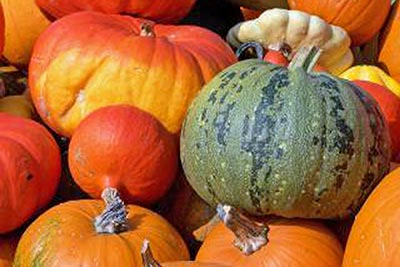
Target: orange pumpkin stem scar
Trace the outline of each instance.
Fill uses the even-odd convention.
[[[155,34],[153,29],[153,25],[151,23],[145,22],[140,25],[140,36],[147,37],[155,37]]]

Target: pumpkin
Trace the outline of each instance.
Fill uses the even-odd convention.
[[[392,154],[392,161],[394,161],[396,157],[400,152],[400,138],[399,140],[400,132],[400,97],[397,96],[387,88],[381,85],[366,81],[356,80],[352,82],[354,83],[366,91],[378,102],[387,122],[391,138]]]
[[[400,97],[400,84],[394,79],[383,71],[383,70],[376,66],[368,65],[358,65],[350,68],[344,72],[339,75],[340,78],[346,79],[352,81],[356,80],[360,80],[372,82],[386,87],[399,97]]]
[[[15,257],[14,267],[25,267],[38,265],[55,267],[64,266],[74,267],[79,266],[119,266],[142,267],[140,251],[144,238],[148,239],[153,244],[157,244],[153,250],[155,257],[161,262],[169,261],[188,260],[189,255],[185,244],[177,232],[167,221],[157,214],[147,209],[133,205],[125,206],[115,189],[107,188],[102,195],[106,205],[100,200],[78,200],[65,202],[48,210],[30,225],[24,233],[18,245]]]
[[[242,7],[240,8],[244,18],[244,20],[250,20],[258,18],[262,13],[262,11],[258,10],[249,9],[244,7]]]
[[[389,13],[390,7],[390,0],[360,0],[356,1],[340,0],[287,0],[291,9],[303,11],[320,17],[329,23],[344,28],[349,34],[352,40],[352,44],[356,46],[360,45],[370,40],[382,27]]]
[[[196,1],[197,0],[121,0],[117,1],[97,0],[36,0],[37,5],[48,14],[55,18],[59,18],[69,14],[81,11],[88,10],[100,12],[108,14],[129,14],[153,20],[164,23],[175,23],[187,15]]]
[[[278,218],[257,222],[248,218],[233,207],[225,205],[218,205],[218,214],[221,220],[207,236],[196,257],[196,261],[205,262],[212,262],[244,267],[268,267],[272,266],[277,267],[287,267],[285,266],[298,267],[314,266],[323,267],[340,267],[343,255],[343,250],[336,236],[327,228],[323,225],[317,222],[298,219],[289,220]]]
[[[141,252],[143,264],[143,267],[227,267],[227,265],[218,264],[212,263],[206,263],[191,261],[166,262],[166,263],[161,264],[157,262],[154,258],[149,244],[150,242],[147,240],[145,240],[142,247]]]
[[[164,208],[160,208],[161,213],[180,233],[189,247],[190,251],[194,256],[201,244],[194,238],[193,232],[206,223],[215,215],[215,209],[211,207],[195,193],[187,181],[185,176],[182,173],[178,178],[169,194],[162,204]]]
[[[173,136],[153,116],[134,107],[126,105],[117,105],[98,109],[83,120],[72,137],[69,145],[68,160],[71,173],[75,181],[86,193],[95,198],[99,198],[103,190],[108,187],[114,187],[120,192],[123,199],[130,203],[152,204],[159,200],[168,190],[172,184],[177,173],[178,163],[178,149]]]
[[[19,116],[26,118],[32,118],[34,113],[34,110],[33,105],[30,100],[26,95],[11,95],[3,98],[0,98],[0,112],[6,112],[14,115]]]
[[[50,23],[50,22],[42,13],[36,5],[34,0],[21,0],[17,1],[9,0],[0,0],[3,7],[5,19],[5,46],[3,54],[6,59],[12,64],[24,66],[28,64],[34,44],[39,35]]]
[[[332,218],[345,217],[355,212],[375,186],[389,170],[390,150],[390,139],[386,123],[377,103],[360,88],[351,83],[322,72],[308,72],[315,64],[319,51],[313,48],[298,52],[287,69],[256,59],[243,60],[224,70],[203,88],[192,104],[185,120],[181,135],[181,158],[186,177],[196,192],[211,205],[223,202],[255,215],[273,214],[285,217],[318,218]]]
[[[227,0],[239,6],[260,10],[263,10],[273,8],[288,8],[288,5],[287,0]]]
[[[1,4],[0,5],[0,54],[2,54],[4,49],[5,35],[5,21],[3,8]]]
[[[397,230],[400,217],[400,210],[398,204],[398,200],[400,189],[399,179],[400,177],[400,169],[396,169],[386,176],[372,193],[367,200],[356,217],[350,233],[344,256],[343,267],[389,267],[400,266],[399,252],[399,245],[400,236]]]
[[[378,64],[393,77],[396,81],[400,82],[400,68],[398,64],[398,41],[400,38],[400,6],[399,2],[395,2],[397,3],[392,7],[390,16],[385,28],[383,30],[380,46],[381,44],[380,51],[378,58]]]
[[[1,175],[0,180],[0,234],[9,232],[19,227],[31,217],[36,212],[47,205],[54,195],[59,181],[60,173],[60,154],[58,146],[51,135],[42,125],[30,120],[5,113],[0,113],[0,171]]]
[[[293,10],[275,9],[265,11],[256,19],[243,22],[236,25],[230,30],[227,36],[227,40],[232,46],[237,47],[244,43],[256,41],[261,43],[264,48],[281,43],[285,43],[290,46],[294,55],[302,45],[312,45],[320,47],[323,52],[319,60],[320,64],[334,74],[341,73],[352,65],[353,61],[353,56],[350,47],[351,40],[344,29],[327,23],[319,17],[309,15],[303,12]]]
[[[203,84],[224,68],[236,61],[236,57],[228,45],[216,34],[208,30],[194,26],[178,26],[154,25],[152,22],[127,16],[108,15],[92,12],[80,12],[58,20],[45,30],[36,43],[29,68],[29,83],[33,100],[38,112],[44,121],[58,133],[69,137],[83,118],[96,109],[113,104],[128,104],[139,107],[157,117],[170,132],[178,134],[188,106]]]
[[[18,237],[14,235],[9,235],[11,236],[3,236],[5,237],[0,236],[0,267],[11,267],[13,262],[14,256],[18,241]]]

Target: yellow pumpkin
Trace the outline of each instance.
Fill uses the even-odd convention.
[[[394,79],[381,69],[375,66],[371,65],[359,65],[350,68],[338,76],[342,78],[353,81],[356,80],[360,80],[369,81],[386,87],[392,91],[395,94],[400,97],[400,84]]]
[[[36,5],[35,0],[0,0],[4,12],[5,22],[5,45],[3,54],[7,60],[16,65],[27,65],[29,61],[34,43],[40,34],[50,23],[50,22],[42,13]]]
[[[26,118],[32,118],[34,110],[31,102],[26,95],[14,95],[10,96],[7,96],[3,98],[0,99],[0,112],[4,112],[18,116]]]

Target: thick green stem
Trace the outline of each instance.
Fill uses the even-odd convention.
[[[255,222],[249,219],[236,209],[230,206],[218,204],[217,208],[217,212],[222,222],[235,234],[236,238],[233,244],[240,249],[245,255],[250,255],[260,249],[268,243],[268,237],[269,227],[263,224]]]
[[[240,60],[251,58],[257,58],[262,60],[264,57],[264,49],[262,45],[260,43],[256,42],[249,42],[241,45],[236,51],[236,57]]]
[[[117,190],[113,188],[107,188],[102,192],[102,197],[106,204],[105,210],[102,213],[102,214],[96,217],[94,222],[95,228],[97,233],[101,233],[116,234],[127,231],[129,227],[128,226],[127,211],[126,207],[124,203],[121,199]]]
[[[141,255],[142,259],[143,267],[161,267],[161,266],[154,258],[152,254],[150,246],[150,242],[146,239],[145,238],[141,251]]]
[[[301,68],[305,70],[307,72],[311,72],[315,66],[322,52],[320,48],[313,46],[305,46],[301,48],[300,49],[293,58],[288,67],[288,69],[292,70],[297,68]]]

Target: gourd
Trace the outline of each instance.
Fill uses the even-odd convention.
[[[285,217],[316,218],[343,218],[355,213],[376,185],[388,171],[391,153],[389,132],[383,115],[375,100],[360,88],[349,82],[322,72],[306,72],[312,69],[317,59],[318,51],[315,47],[298,53],[288,69],[256,59],[244,60],[224,70],[202,89],[190,107],[181,132],[181,160],[186,177],[193,188],[205,201],[214,206],[221,201],[255,215],[273,214]]]
[[[58,20],[45,30],[36,43],[29,68],[29,82],[32,98],[36,108],[43,121],[59,134],[70,137],[82,119],[98,108],[116,104],[129,104],[148,112],[160,120],[167,130],[173,133],[179,132],[188,106],[203,84],[223,69],[237,61],[233,51],[218,35],[208,30],[194,26],[179,26],[157,25],[152,22],[128,16],[110,15],[87,11],[76,13]]]
[[[34,110],[33,105],[27,95],[11,95],[3,98],[0,98],[0,112],[4,112],[18,116],[20,116],[26,118],[32,118],[34,113]]]
[[[345,30],[337,26],[329,24],[319,17],[310,15],[301,11],[280,9],[272,9],[264,11],[257,19],[242,22],[232,27],[227,36],[228,41],[233,47],[238,47],[243,43],[255,41],[261,43],[266,48],[271,45],[275,45],[285,43],[291,47],[293,55],[297,52],[302,45],[313,45],[321,48],[323,51],[319,60],[320,65],[326,68],[331,74],[339,74],[351,66],[353,62],[353,55],[350,49],[351,40]]]

